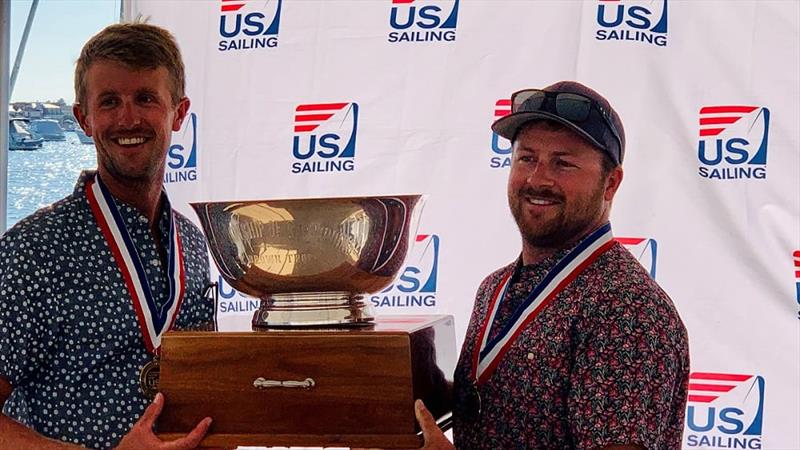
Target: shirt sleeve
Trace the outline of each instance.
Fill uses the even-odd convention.
[[[572,372],[568,404],[571,428],[576,449],[599,449],[609,445],[639,445],[648,449],[674,448],[671,426],[676,416],[683,417],[683,412],[673,411],[676,405],[683,404],[679,400],[683,374],[688,372],[681,348],[686,335],[679,320],[666,304],[661,304],[660,299],[645,301],[625,299],[618,301],[610,301],[588,320],[592,321],[592,331],[576,348],[575,364]]]
[[[186,280],[186,289],[181,307],[175,325],[175,329],[182,330],[197,330],[210,331],[216,328],[214,299],[206,295],[206,291],[210,284],[209,263],[209,258],[204,239],[199,230],[185,218],[181,217],[181,236],[183,243]]]
[[[53,311],[52,298],[47,295],[51,282],[44,274],[43,268],[37,261],[37,255],[44,252],[34,248],[33,244],[15,235],[8,234],[0,238],[0,375],[15,387],[23,384],[46,362],[57,332],[57,315]]]

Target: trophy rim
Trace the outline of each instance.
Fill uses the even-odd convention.
[[[429,194],[417,193],[404,193],[400,194],[365,195],[361,196],[345,196],[323,197],[302,197],[286,198],[264,199],[234,200],[222,200],[200,201],[188,202],[192,207],[216,204],[246,204],[272,202],[314,201],[333,201],[331,200],[346,201],[372,199],[382,199],[400,197],[415,197],[418,199],[426,198]]]

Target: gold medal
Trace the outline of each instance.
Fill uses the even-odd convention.
[[[153,400],[158,390],[160,370],[159,357],[154,357],[154,359],[146,363],[141,370],[139,379],[140,387],[145,397],[151,400]]]

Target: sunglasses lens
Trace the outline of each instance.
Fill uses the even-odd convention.
[[[557,115],[567,120],[581,122],[586,120],[589,115],[591,107],[591,101],[584,97],[567,93],[560,93],[556,98],[555,106]]]
[[[512,112],[526,112],[537,111],[541,109],[543,103],[546,98],[546,94],[544,91],[536,90],[525,90],[527,91],[522,91],[515,94],[512,99]]]

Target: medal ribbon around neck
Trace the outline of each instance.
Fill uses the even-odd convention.
[[[594,262],[599,256],[612,247],[614,243],[610,224],[607,223],[593,232],[560,260],[556,264],[533,289],[526,299],[514,312],[504,327],[492,340],[488,340],[489,330],[496,318],[499,307],[506,295],[514,269],[507,272],[495,290],[489,306],[489,313],[479,332],[479,344],[475,349],[473,357],[472,378],[479,384],[485,383],[521,332],[546,306],[588,266]]]
[[[131,297],[147,350],[156,355],[160,354],[161,337],[163,333],[172,328],[181,304],[185,290],[185,279],[182,243],[178,231],[178,224],[174,218],[174,213],[170,210],[168,260],[168,276],[169,296],[167,301],[159,308],[156,303],[147,279],[143,264],[117,207],[113,197],[98,175],[95,178],[87,182],[85,188],[90,207],[110,248]]]

